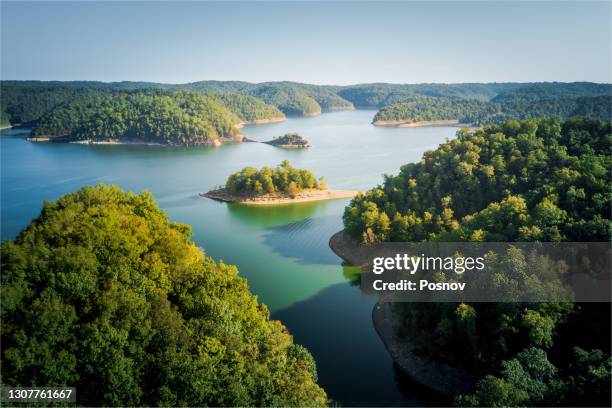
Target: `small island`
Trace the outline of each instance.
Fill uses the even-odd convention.
[[[271,145],[276,147],[283,148],[306,148],[310,146],[307,140],[297,133],[288,133],[280,137],[276,137],[272,140],[263,143]]]
[[[311,171],[294,167],[285,159],[281,164],[274,168],[266,167],[259,169],[247,167],[229,176],[224,187],[216,189],[200,194],[201,196],[224,202],[232,202],[255,205],[273,205],[347,198],[353,198],[358,192],[349,190],[330,190],[322,176],[318,180]]]

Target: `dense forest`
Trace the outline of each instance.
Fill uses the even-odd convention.
[[[611,124],[597,120],[576,118],[562,122],[552,118],[546,119],[506,122],[500,125],[489,125],[477,131],[459,130],[458,138],[442,145],[434,151],[426,152],[421,162],[404,165],[397,176],[386,176],[383,184],[355,198],[345,212],[344,219],[347,232],[364,241],[419,241],[437,239],[441,240],[526,241],[606,241],[610,239],[610,207],[612,194],[609,190],[612,134]]]
[[[519,120],[547,116],[556,116],[563,119],[575,116],[585,116],[609,121],[612,117],[612,95],[599,96],[563,97],[552,99],[509,98],[503,99],[499,102],[493,101],[489,102],[472,99],[442,98],[419,96],[412,96],[400,102],[386,106],[377,112],[373,120],[374,124],[378,121],[403,121],[412,122],[442,120],[458,120],[462,123],[477,125],[489,123],[502,123],[511,119]]]
[[[411,96],[402,102],[389,105],[378,111],[373,120],[375,124],[379,122],[390,121],[401,121],[405,120],[414,122],[442,120],[458,120],[464,124],[469,121],[481,112],[487,112],[487,116],[493,113],[488,110],[492,107],[490,103],[474,99],[442,98],[438,98],[422,96]]]
[[[477,131],[459,130],[458,137],[425,154],[420,162],[403,166],[398,176],[386,176],[383,184],[355,198],[346,209],[343,219],[346,231],[363,242],[398,241],[611,241],[610,190],[612,131],[610,123],[593,119],[575,118],[562,122],[557,119],[509,121],[499,125],[488,125]],[[609,406],[611,366],[610,351],[610,304],[539,303],[535,304],[513,303],[437,304],[397,303],[394,310],[404,335],[418,340],[420,352],[433,358],[466,368],[482,377],[473,394],[458,397],[455,403],[468,406]],[[508,261],[516,275],[527,277],[534,270],[521,253],[515,253]]]
[[[513,99],[515,95],[531,94],[538,99],[554,99],[558,97],[569,97],[592,96],[612,95],[612,86],[608,84],[600,84],[585,82],[563,83],[552,82],[548,83],[479,83],[445,84],[372,84],[354,85],[343,87],[336,87],[337,93],[344,98],[352,102],[358,108],[380,108],[391,104],[400,102],[414,96],[424,96],[440,98],[475,99],[482,101],[492,101],[501,102],[507,99]]]
[[[313,115],[321,112],[353,108],[352,103],[340,96],[329,87],[291,82],[267,82],[255,84],[237,81],[201,81],[180,86],[194,90],[231,92],[251,95],[261,99],[275,106],[288,115]]]
[[[204,81],[182,84],[165,84],[146,82],[118,82],[110,83],[79,81],[66,82],[16,81],[0,81],[0,117],[4,117],[12,124],[31,124],[55,108],[83,94],[92,93],[124,91],[139,91],[155,89],[172,90],[189,90],[201,93],[214,93],[233,96],[225,96],[227,107],[243,120],[248,117],[262,118],[267,115],[278,115],[278,113],[250,98],[240,99],[237,95],[256,98],[275,107],[287,115],[315,115],[323,111],[359,108],[379,108],[402,102],[411,103],[418,99],[425,104],[441,104],[441,114],[447,113],[449,103],[459,103],[458,112],[472,113],[469,117],[465,114],[465,119],[476,123],[500,122],[509,118],[522,119],[544,115],[558,115],[562,117],[583,114],[592,114],[601,118],[610,110],[606,109],[604,97],[612,96],[612,85],[582,82],[568,83],[492,83],[438,84],[367,84],[343,86],[331,86],[315,85],[292,82],[276,82],[252,83],[237,81]],[[400,115],[403,108],[395,107],[394,119],[410,120],[410,117]],[[491,105],[483,105],[484,110],[472,111],[477,102],[491,102]],[[434,117],[435,109],[428,113],[417,111],[422,115]],[[414,108],[410,108],[407,112],[412,114]],[[539,101],[544,101],[542,106],[537,105]]]
[[[314,359],[305,348],[292,342],[291,336],[280,322],[269,320],[269,311],[249,291],[246,281],[234,266],[213,262],[190,239],[191,230],[188,225],[171,223],[149,193],[133,194],[112,186],[97,185],[62,197],[56,202],[46,202],[40,215],[13,241],[3,241],[1,250],[2,280],[2,384],[14,386],[77,386],[80,405],[89,406],[326,406],[326,393],[318,386]]]
[[[236,173],[229,176],[226,182],[226,189],[233,193],[242,195],[253,196],[278,193],[285,194],[293,198],[299,194],[303,189],[327,189],[325,181],[321,178],[317,179],[311,171],[292,167],[289,161],[285,160],[280,165],[275,168],[265,167],[258,169],[251,167],[247,167]]]
[[[41,135],[69,140],[87,140],[100,141],[117,139],[176,145],[210,145],[222,138],[232,137],[238,134],[237,127],[240,119],[219,102],[216,97],[185,91],[146,90],[140,91],[87,92],[57,107],[37,120],[32,133],[35,136]]]
[[[274,106],[266,103],[259,99],[248,95],[244,95],[236,93],[210,93],[209,95],[213,98],[218,100],[220,103],[246,123],[250,122],[280,119],[284,119],[285,115],[278,109]]]

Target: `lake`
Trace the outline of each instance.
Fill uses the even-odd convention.
[[[44,199],[56,199],[85,185],[111,183],[132,191],[150,190],[173,221],[188,223],[193,227],[193,239],[214,259],[238,265],[241,274],[247,278],[252,292],[269,307],[273,318],[281,320],[293,334],[296,342],[305,345],[316,359],[320,383],[336,403],[346,406],[400,406],[431,404],[440,401],[438,397],[403,376],[395,367],[373,327],[371,313],[375,299],[364,296],[355,282],[355,268],[342,267],[342,261],[327,247],[330,236],[342,228],[342,212],[349,200],[340,200],[267,207],[256,207],[222,203],[199,197],[198,193],[223,184],[227,176],[245,166],[274,166],[287,158],[294,166],[310,169],[318,176],[325,176],[330,188],[364,191],[382,182],[382,174],[397,174],[401,165],[419,160],[423,152],[453,138],[457,127],[389,128],[374,127],[370,123],[376,111],[357,110],[328,113],[312,118],[292,118],[280,123],[244,127],[243,133],[256,141],[265,141],[289,132],[299,132],[313,145],[309,149],[285,150],[258,143],[246,143],[227,145],[217,148],[181,148],[157,146],[91,145],[30,143],[15,131],[5,131],[0,139],[1,176],[1,239],[13,238],[39,213]]]

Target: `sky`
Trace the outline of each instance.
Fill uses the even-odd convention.
[[[420,83],[575,81],[612,82],[611,0],[596,2],[545,1],[541,2],[514,1],[344,2],[74,2],[0,2],[0,79],[135,81],[182,83],[204,80],[240,80],[254,82],[287,80],[318,84],[347,84],[377,82]]]

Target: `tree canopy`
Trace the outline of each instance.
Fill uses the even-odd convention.
[[[386,176],[383,184],[355,198],[345,210],[344,223],[347,232],[362,241],[420,241],[427,240],[512,241],[606,241],[610,239],[610,204],[612,195],[609,190],[611,163],[611,125],[598,120],[577,118],[561,122],[556,119],[509,121],[499,125],[490,125],[476,131],[460,130],[458,137],[425,154],[420,162],[404,165],[397,176]]]
[[[421,162],[403,165],[398,176],[385,176],[383,184],[355,198],[344,211],[345,231],[362,242],[403,241],[610,241],[612,194],[609,189],[612,166],[612,124],[593,119],[575,118],[562,122],[557,119],[510,121],[497,125],[488,125],[476,131],[460,130],[457,137],[424,154]],[[459,365],[482,377],[473,393],[456,399],[457,404],[471,406],[573,406],[610,405],[610,304],[581,304],[549,302],[528,304],[522,303],[395,303],[394,308],[399,336],[416,343],[420,353],[453,365]],[[534,262],[517,249],[501,260],[511,271],[503,279],[530,280],[530,274],[549,273],[545,260]]]
[[[266,103],[259,99],[248,95],[244,95],[236,93],[227,93],[229,92],[219,93],[209,93],[215,99],[216,99],[229,110],[238,116],[241,120],[246,122],[260,120],[284,118],[284,114],[274,106]]]
[[[305,189],[323,189],[327,188],[323,178],[317,179],[311,171],[292,167],[289,161],[285,160],[280,165],[275,168],[265,167],[258,169],[251,167],[247,167],[236,173],[229,176],[226,182],[226,187],[230,192],[243,195],[253,196],[278,193],[284,194],[294,197]]]
[[[359,108],[379,108],[401,102],[408,102],[418,97],[442,99],[447,102],[467,100],[484,102],[491,101],[479,115],[469,118],[472,123],[500,122],[508,118],[523,119],[536,116],[558,114],[562,117],[592,113],[598,117],[605,109],[605,99],[592,99],[598,96],[612,96],[611,84],[600,84],[585,82],[563,83],[473,83],[451,84],[391,84],[381,83],[339,86],[316,85],[285,81],[277,82],[250,83],[241,81],[203,81],[181,84],[169,84],[127,81],[106,83],[91,81],[0,81],[0,110],[12,124],[26,124],[33,123],[46,113],[84,93],[120,91],[139,91],[155,89],[172,90],[188,90],[204,93],[238,94],[255,97],[272,105],[288,115],[313,115],[323,111]],[[226,106],[243,120],[264,107],[247,98],[243,100],[233,96]],[[488,114],[490,109],[494,113],[510,114],[510,116],[500,116]],[[541,107],[533,102],[545,101]],[[534,108],[537,113],[529,114]],[[443,104],[443,111],[449,108]]]
[[[280,321],[270,321],[268,309],[249,293],[247,283],[234,266],[213,262],[190,240],[190,226],[170,222],[164,212],[159,209],[150,193],[132,194],[113,186],[98,185],[61,197],[57,202],[45,202],[41,214],[13,241],[2,243],[1,303],[2,384],[13,386],[77,386],[79,404],[85,406],[323,406],[327,404],[326,393],[318,386],[315,361],[305,348],[292,342],[292,338]]]
[[[147,90],[149,91],[138,91],[89,92],[57,107],[44,115],[37,121],[32,134],[66,138],[70,140],[93,140],[130,139],[147,142],[178,145],[195,145],[208,144],[223,137],[229,137],[239,134],[236,126],[241,120],[213,97],[186,91]]]
[[[501,123],[513,119],[521,120],[546,116],[554,116],[564,119],[575,116],[584,116],[609,121],[612,117],[612,96],[608,95],[603,96],[561,97],[550,99],[509,98],[489,102],[472,99],[442,98],[437,98],[422,96],[413,96],[405,98],[400,102],[391,104],[378,111],[374,117],[374,121],[412,121],[410,122],[441,120],[458,120],[462,123],[468,123],[478,125],[492,123]]]

